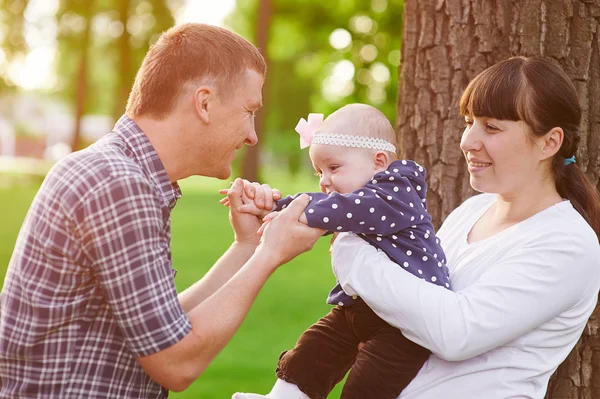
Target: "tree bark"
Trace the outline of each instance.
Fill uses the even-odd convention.
[[[513,55],[541,56],[552,60],[562,66],[575,84],[583,110],[583,116],[580,130],[582,139],[577,156],[577,162],[596,186],[600,187],[600,98],[600,0],[406,0],[399,89],[397,129],[401,156],[415,160],[427,168],[429,185],[428,206],[437,227],[454,208],[475,192],[470,187],[464,159],[459,147],[464,122],[458,113],[458,101],[468,82],[484,69]],[[547,398],[587,399],[600,398],[600,339],[597,309],[592,316],[578,344],[550,381]]]
[[[255,127],[257,136],[259,139],[259,143],[251,147],[247,147],[243,161],[241,174],[243,178],[253,181],[260,181],[259,170],[260,138],[263,136],[266,114],[266,96],[264,96],[265,104],[257,113],[255,119]],[[268,65],[268,41],[272,12],[272,7],[271,0],[259,0],[257,28],[257,45]],[[263,94],[268,93],[267,88],[268,80],[263,87]]]

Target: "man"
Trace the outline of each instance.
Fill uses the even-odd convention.
[[[322,232],[308,229],[297,222],[308,198],[298,200],[265,233],[260,246],[256,232],[260,225],[258,218],[236,212],[243,191],[241,180],[236,180],[229,195],[231,206],[230,218],[235,234],[234,243],[204,278],[178,296],[174,287],[170,245],[170,213],[181,194],[176,181],[195,174],[227,179],[236,149],[257,143],[253,115],[261,105],[265,63],[257,49],[241,37],[221,28],[196,23],[172,28],[150,49],[136,78],[124,116],[117,122],[114,131],[83,151],[68,156],[56,164],[46,178],[32,204],[18,238],[3,287],[0,317],[0,397],[87,398],[165,398],[169,390],[182,391],[194,381],[235,333],[267,278],[278,266],[311,247]]]

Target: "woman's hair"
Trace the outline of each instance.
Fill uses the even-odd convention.
[[[176,106],[179,96],[189,89],[189,83],[199,83],[206,79],[210,79],[220,88],[234,85],[246,70],[253,70],[265,77],[266,64],[258,49],[244,38],[223,28],[204,24],[190,23],[173,27],[164,33],[147,53],[138,72],[128,101],[126,113],[131,117],[147,115],[161,120]]]
[[[496,64],[480,73],[469,83],[460,100],[460,113],[464,116],[472,116],[489,117],[502,120],[523,121],[528,125],[532,136],[543,136],[553,128],[560,127],[564,133],[563,143],[552,159],[552,173],[558,193],[564,198],[570,200],[575,209],[580,213],[600,237],[600,194],[577,164],[565,164],[565,160],[576,154],[580,138],[578,130],[581,118],[581,109],[575,87],[563,70],[550,62],[539,58],[514,57]]]

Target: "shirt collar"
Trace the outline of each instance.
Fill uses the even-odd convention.
[[[135,122],[124,114],[117,122],[113,131],[121,137],[130,153],[129,156],[146,172],[157,188],[169,209],[173,209],[177,201],[182,195],[181,190],[177,182],[171,183],[163,164],[153,146],[147,136]]]

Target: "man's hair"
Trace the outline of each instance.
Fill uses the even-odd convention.
[[[267,64],[258,49],[244,38],[228,30],[219,27],[203,24],[189,23],[173,27],[161,35],[158,41],[148,51],[138,72],[128,100],[126,112],[128,116],[150,116],[160,120],[170,113],[176,105],[180,96],[188,90],[190,83],[198,84],[210,79],[219,88],[228,88],[241,77],[246,70],[253,70],[265,77]]]

